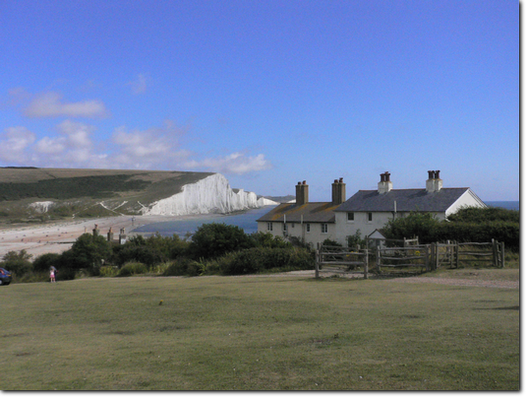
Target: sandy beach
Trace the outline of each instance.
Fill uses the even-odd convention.
[[[61,253],[70,248],[77,238],[84,233],[92,233],[96,223],[100,234],[106,237],[110,227],[114,233],[114,238],[117,238],[121,229],[125,228],[125,234],[130,234],[130,232],[138,227],[152,223],[176,220],[181,220],[188,217],[182,216],[131,216],[129,215],[106,218],[84,220],[60,221],[53,223],[39,225],[23,226],[0,228],[0,260],[8,251],[18,251],[25,249],[28,253],[33,255],[33,259],[37,256],[46,253]]]

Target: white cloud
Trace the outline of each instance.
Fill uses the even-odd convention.
[[[207,168],[213,171],[223,173],[228,173],[240,175],[258,171],[270,169],[272,166],[270,162],[266,160],[264,154],[259,154],[254,157],[237,152],[224,157],[218,158],[211,158],[200,161],[190,161],[185,164],[186,167],[193,168]]]
[[[28,156],[26,152],[29,146],[36,140],[36,135],[24,127],[20,126],[18,127],[12,127],[4,129],[4,134],[0,138],[0,161],[5,162],[15,162],[19,164],[27,162]]]
[[[164,170],[202,170],[230,174],[242,175],[271,168],[271,163],[261,154],[249,156],[241,152],[235,152],[224,157],[195,160],[196,154],[182,147],[180,141],[186,130],[175,126],[170,120],[160,127],[154,127],[144,130],[134,129],[130,130],[125,127],[118,127],[110,137],[95,144],[93,135],[97,129],[92,125],[67,119],[56,126],[55,135],[47,136],[37,140],[35,135],[25,127],[14,127],[6,129],[0,137],[0,162],[18,165],[32,165],[44,167],[65,167]]]
[[[108,113],[103,103],[98,100],[90,100],[66,103],[61,101],[62,97],[61,94],[54,92],[47,92],[33,99],[23,113],[29,117],[37,118],[46,117],[58,117],[62,116],[69,117],[87,117],[91,118],[98,117],[105,117]]]
[[[127,83],[127,85],[131,86],[132,93],[135,94],[141,94],[146,92],[147,88],[147,83],[148,77],[142,74],[138,74],[137,78],[136,79],[132,81]]]
[[[117,153],[114,158],[117,163],[123,166],[138,168],[147,168],[158,167],[166,165],[176,165],[189,156],[190,152],[186,150],[178,148],[179,144],[179,139],[184,131],[174,126],[172,122],[167,121],[164,127],[156,128],[152,128],[142,131],[137,129],[129,131],[124,127],[117,128],[112,136],[112,142],[117,145],[118,149]]]
[[[34,148],[34,154],[33,159],[40,164],[64,167],[104,167],[99,163],[107,156],[94,153],[91,136],[95,129],[92,125],[69,120],[66,120],[57,126],[58,136],[52,137],[45,137],[37,142]]]

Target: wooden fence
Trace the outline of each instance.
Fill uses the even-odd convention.
[[[315,277],[319,279],[321,271],[334,273],[341,273],[343,274],[352,271],[358,267],[363,267],[363,276],[366,280],[368,277],[368,250],[366,249],[355,251],[347,247],[320,245],[318,242],[316,250],[316,262]]]
[[[493,239],[491,242],[481,243],[474,242],[458,243],[435,243],[433,250],[435,258],[435,269],[441,267],[458,268],[463,264],[478,262],[486,262],[490,264],[494,267],[504,268],[505,264],[505,247],[504,242],[499,242]]]
[[[384,247],[378,246],[376,249],[376,272],[381,273],[382,267],[395,268],[419,268],[421,272],[426,271],[430,271],[432,268],[431,244],[425,245],[417,245],[401,247]]]
[[[382,275],[382,269],[400,269],[417,273],[432,271],[442,267],[451,268],[458,268],[465,264],[470,264],[474,262],[487,262],[494,267],[504,268],[505,262],[505,247],[503,242],[493,241],[486,243],[477,243],[473,242],[463,243],[435,243],[424,245],[409,245],[401,247],[387,247],[378,245],[373,251],[375,255],[375,272]],[[359,267],[363,269],[364,279],[368,278],[369,249],[363,249],[353,250],[347,247],[322,245],[318,244],[316,252],[316,278],[319,278],[321,271],[336,273],[343,273],[351,272]]]

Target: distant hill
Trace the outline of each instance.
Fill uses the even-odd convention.
[[[214,191],[221,196],[219,191],[227,190],[227,203],[218,203],[215,199],[214,207],[208,209],[208,203],[200,204],[200,212],[229,212],[245,206],[256,207],[256,195],[251,193],[255,198],[255,204],[247,200],[248,194],[241,190],[232,190],[227,181],[221,174],[203,172],[157,171],[82,169],[69,169],[22,167],[0,167],[0,218],[4,221],[39,221],[76,217],[103,217],[107,216],[144,214],[152,211],[152,204],[174,202],[171,213],[175,205],[181,207],[182,197],[176,197],[178,201],[170,199],[182,192],[182,188],[187,185],[195,186],[200,182],[199,188],[208,192],[208,185],[215,184]],[[231,204],[230,197],[236,198],[236,204]]]

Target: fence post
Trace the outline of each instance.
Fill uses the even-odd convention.
[[[505,245],[503,241],[501,244],[501,268],[504,268],[505,266]]]
[[[497,261],[498,259],[496,249],[497,251],[496,243],[494,238],[491,239],[492,249],[492,263],[493,267],[497,267]]]
[[[456,269],[460,268],[459,267],[459,261],[460,263],[459,254],[459,244],[457,241],[455,248],[456,264]]]
[[[426,244],[425,249],[425,259],[424,257],[425,262],[425,266],[426,272],[427,272],[431,271],[430,262],[430,258],[431,244]]]
[[[315,278],[318,279],[319,277],[319,271],[320,253],[320,244],[318,241],[316,249],[316,253],[315,272]]]
[[[378,273],[381,273],[381,250],[379,244],[378,244],[376,248],[376,269]]]
[[[364,278],[367,279],[368,279],[368,248],[364,250],[365,254],[364,259],[365,264],[364,265]]]
[[[449,263],[449,268],[452,269],[453,269],[454,257],[454,248],[451,244],[450,240],[448,240],[448,245]]]

